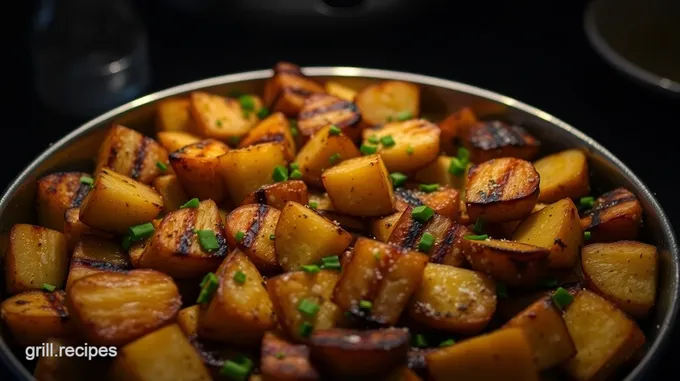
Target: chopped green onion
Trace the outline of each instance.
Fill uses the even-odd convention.
[[[322,264],[319,268],[326,269],[337,270],[341,269],[341,265],[340,261],[339,256],[330,256],[322,258]]]
[[[300,168],[298,163],[294,162],[291,162],[289,166],[291,170],[299,170]]]
[[[245,237],[245,233],[242,231],[238,231],[234,236],[235,240],[240,243],[243,239]]]
[[[434,237],[432,234],[425,232],[422,236],[418,244],[418,250],[421,252],[425,253],[429,252],[432,247],[434,243]]]
[[[586,231],[582,234],[584,234],[584,240],[588,241],[591,240],[592,237],[592,233],[590,231]]]
[[[154,225],[150,222],[142,224],[133,226],[129,228],[129,234],[133,241],[138,241],[145,238],[149,237],[153,234],[155,230]]]
[[[340,161],[341,155],[339,153],[335,153],[328,158],[330,159],[328,159],[331,164],[335,164],[339,159]]]
[[[180,207],[180,209],[187,208],[196,208],[199,206],[200,202],[198,198],[192,198]]]
[[[418,334],[414,336],[413,343],[412,343],[414,347],[418,347],[420,348],[427,347],[428,345],[428,343],[424,335],[422,334]]]
[[[122,246],[125,250],[129,250],[133,242],[133,240],[131,236],[130,235],[126,235],[125,237],[124,235],[122,242]]]
[[[222,126],[222,121],[219,119],[218,118],[215,122],[216,126],[219,128],[223,127]]]
[[[387,122],[391,122],[395,119],[391,116],[388,116],[386,119]]]
[[[501,299],[505,299],[508,298],[507,286],[503,283],[497,282],[496,285],[496,293],[497,297]]]
[[[552,294],[552,300],[559,309],[563,310],[571,304],[574,298],[568,291],[561,287],[560,287]]]
[[[427,193],[431,193],[437,191],[439,188],[439,184],[419,184],[419,190]]]
[[[375,145],[379,144],[379,140],[377,136],[376,135],[372,135],[367,139],[369,143],[371,143]]]
[[[230,136],[228,139],[228,143],[233,146],[237,145],[240,141],[240,137],[238,136]]]
[[[199,243],[204,250],[209,251],[213,251],[218,250],[220,246],[215,233],[213,230],[197,230],[196,233],[198,237]]]
[[[251,111],[247,110],[244,110],[242,114],[244,118],[249,119],[251,114]]]
[[[287,181],[288,179],[288,170],[285,166],[281,166],[279,165],[274,168],[273,174],[272,176],[274,181],[277,182]]]
[[[470,155],[470,151],[463,147],[459,147],[457,150],[457,157],[465,164],[469,163]]]
[[[466,166],[466,164],[462,162],[459,158],[455,157],[451,157],[450,159],[450,163],[448,168],[448,172],[456,176],[460,176],[464,174]]]
[[[43,283],[41,289],[48,292],[53,292],[56,288],[56,287],[52,285],[47,283]]]
[[[265,107],[261,107],[257,112],[257,117],[260,119],[265,119],[269,114],[269,110]]]
[[[310,201],[309,204],[308,204],[311,209],[316,210],[318,206],[318,203],[314,201]]]
[[[342,130],[338,127],[334,125],[331,125],[329,130],[329,134],[332,135],[340,135],[342,132]]]
[[[363,143],[360,147],[360,152],[365,155],[375,154],[377,151],[377,147],[364,144]]]
[[[555,288],[559,284],[557,280],[555,279],[545,279],[547,280],[543,280],[540,284],[541,287],[546,288]]]
[[[255,102],[253,97],[249,95],[241,95],[238,99],[243,110],[251,111],[254,110]]]
[[[200,284],[201,290],[198,297],[197,302],[199,304],[203,304],[209,302],[211,298],[213,293],[215,292],[219,285],[219,280],[214,273],[210,272],[205,276]]]
[[[219,371],[220,375],[239,381],[245,381],[250,371],[250,368],[244,366],[230,360],[227,360]]]
[[[587,196],[589,197],[581,197],[579,201],[580,207],[583,209],[589,209],[593,207],[594,206],[595,198],[591,196]]]
[[[276,236],[276,235],[272,233],[271,235],[270,233],[269,239],[271,240],[275,240]]]
[[[434,211],[429,207],[425,205],[422,205],[415,208],[414,208],[411,214],[414,219],[422,223],[426,222],[434,215]]]
[[[236,89],[232,90],[226,95],[229,97],[233,98],[237,98],[244,94],[244,92],[240,90]]]
[[[381,258],[381,253],[377,251],[373,253],[373,255],[376,260],[380,260]]]
[[[408,178],[405,174],[398,172],[394,172],[389,175],[393,184],[393,186],[398,187],[402,185],[406,182]]]
[[[323,264],[330,263],[339,263],[340,261],[340,260],[339,256],[336,255],[332,256],[322,257],[322,262]]]
[[[448,339],[443,341],[439,344],[439,347],[447,347],[451,346],[455,344],[455,341],[452,339]]]
[[[408,146],[406,151],[409,156],[413,154],[414,152],[414,148],[410,145]]]
[[[160,162],[156,162],[156,167],[160,170],[164,172],[165,171],[167,171],[168,167],[165,163],[158,161]]]
[[[283,352],[279,352],[274,356],[278,359],[283,359],[285,358],[285,354]]]
[[[244,284],[246,280],[246,274],[244,273],[240,270],[239,270],[237,271],[236,271],[233,278],[235,282],[239,283],[240,284]]]
[[[298,305],[298,311],[299,311],[308,316],[311,317],[315,316],[318,312],[320,308],[318,304],[308,299],[302,299]]]
[[[405,121],[413,118],[413,114],[409,111],[402,111],[397,114],[396,119],[399,121]]]
[[[386,135],[388,136],[383,136],[380,140],[384,147],[391,147],[395,145],[396,143],[391,135]]]
[[[371,310],[373,306],[372,302],[367,300],[361,300],[359,304],[359,308],[363,310]]]
[[[92,186],[94,182],[94,180],[92,177],[88,176],[81,176],[80,179],[80,183],[86,184]]]
[[[203,288],[208,282],[218,282],[218,279],[214,273],[210,272],[209,271],[203,278],[200,284],[199,283],[199,287]]]
[[[479,234],[484,234],[484,226],[485,226],[484,222],[481,218],[477,218],[477,219],[474,225],[473,226],[473,231]]]
[[[306,321],[300,325],[299,329],[299,333],[301,337],[306,337],[310,336],[313,330],[313,325]]]
[[[486,234],[483,234],[479,235],[467,235],[463,237],[467,240],[482,241],[487,239],[490,237]]]
[[[312,265],[305,265],[301,266],[301,267],[304,272],[311,273],[317,273],[321,270],[320,269],[318,265],[310,264]]]
[[[294,169],[290,174],[289,178],[295,180],[301,179],[302,178],[302,174],[300,170],[296,169]]]
[[[290,126],[291,134],[293,137],[297,137],[299,135],[299,131],[297,127],[295,126]]]

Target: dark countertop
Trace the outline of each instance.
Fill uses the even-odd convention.
[[[162,10],[150,1],[138,1],[149,32],[153,76],[152,91],[189,81],[230,73],[270,67],[278,60],[288,60],[304,66],[357,66],[409,71],[460,81],[498,92],[520,100],[550,113],[580,129],[601,143],[633,170],[652,190],[674,223],[680,222],[680,205],[674,187],[676,180],[669,170],[677,161],[678,141],[663,136],[673,128],[679,99],[671,99],[638,86],[609,67],[593,52],[586,40],[582,25],[585,1],[554,1],[478,2],[474,4],[456,4],[452,1],[443,8],[400,20],[396,25],[384,26],[377,21],[369,28],[355,28],[351,22],[328,23],[310,30],[300,23],[268,29],[243,25],[241,17],[213,15],[212,21],[177,15]],[[5,115],[21,113],[21,118],[7,119],[0,127],[11,147],[0,151],[2,180],[5,185],[27,164],[51,143],[77,126],[81,120],[60,116],[44,108],[37,99],[30,83],[31,74],[24,34],[15,31],[6,48],[13,53],[12,70],[5,73],[9,88],[3,90],[13,98],[2,105],[7,108]],[[660,367],[665,371],[680,372],[680,365],[672,359],[680,353],[677,332],[673,347],[665,356]],[[31,9],[26,5],[22,16],[12,17],[26,22]]]

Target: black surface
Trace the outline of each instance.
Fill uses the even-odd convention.
[[[523,101],[558,117],[582,130],[605,146],[634,171],[652,190],[674,223],[680,220],[680,206],[674,186],[679,144],[670,135],[676,124],[679,99],[670,99],[640,87],[612,70],[592,51],[584,36],[582,23],[585,1],[554,1],[527,0],[508,2],[451,2],[436,9],[433,1],[426,7],[427,15],[410,12],[405,17],[393,14],[387,27],[379,19],[358,23],[347,20],[315,22],[313,29],[303,20],[286,19],[268,28],[244,24],[248,16],[234,13],[212,14],[210,19],[177,15],[163,10],[151,2],[140,2],[140,10],[149,31],[154,90],[212,76],[269,67],[278,60],[289,60],[304,66],[342,65],[381,68],[421,73],[456,80],[489,89]],[[4,58],[3,91],[12,98],[2,104],[6,107],[1,128],[5,147],[0,153],[2,183],[6,184],[39,153],[82,121],[60,116],[43,108],[33,92],[25,38],[30,4],[21,12],[6,12],[5,17],[22,24],[4,34],[5,52],[11,52]],[[679,337],[676,333],[672,348],[662,359],[661,370],[676,374],[680,367],[675,359],[680,353]]]

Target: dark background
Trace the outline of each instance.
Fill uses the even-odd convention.
[[[674,186],[679,143],[666,134],[675,134],[679,101],[637,85],[606,65],[587,43],[583,29],[584,0],[463,1],[427,0],[416,2],[419,6],[404,12],[389,12],[376,19],[354,19],[317,16],[311,19],[267,12],[240,13],[227,7],[202,16],[180,13],[164,8],[159,1],[133,1],[147,29],[152,70],[152,91],[207,77],[270,67],[278,60],[288,60],[304,66],[359,66],[415,72],[464,82],[504,94],[537,107],[580,129],[604,145],[636,173],[652,190],[674,223],[680,220],[680,206]],[[4,147],[0,151],[0,182],[6,186],[18,172],[44,149],[85,120],[62,116],[45,108],[34,94],[27,41],[33,2],[28,0],[12,4],[20,8],[4,11],[2,27],[3,56],[2,61],[3,118],[0,127]],[[676,333],[675,346],[665,356],[661,366],[664,372],[678,373],[680,366],[672,360],[680,351]]]

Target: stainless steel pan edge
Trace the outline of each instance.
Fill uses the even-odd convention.
[[[550,141],[558,147],[578,147],[587,151],[595,172],[613,182],[629,187],[641,200],[646,215],[646,228],[654,243],[660,247],[661,259],[659,310],[647,331],[649,341],[645,355],[626,377],[626,381],[641,380],[655,364],[661,352],[668,344],[672,327],[678,312],[680,273],[678,247],[671,224],[657,201],[647,187],[619,160],[601,145],[577,129],[549,114],[516,100],[493,92],[457,82],[421,75],[401,72],[351,67],[311,67],[302,69],[307,76],[333,78],[343,82],[395,79],[416,83],[427,88],[423,100],[429,96],[432,103],[437,103],[439,113],[448,112],[453,107],[477,102],[480,109],[503,109],[512,119],[529,124],[531,132],[539,135],[539,139]],[[55,168],[54,161],[83,160],[67,154],[82,151],[89,154],[96,151],[96,146],[92,146],[93,134],[101,134],[116,119],[134,112],[159,100],[196,90],[215,89],[229,85],[248,84],[260,89],[263,81],[272,75],[272,70],[260,70],[221,76],[185,84],[144,96],[101,115],[79,127],[52,145],[25,168],[6,189],[0,200],[0,225],[4,233],[7,229],[8,217],[21,211],[21,199],[33,198],[35,179],[46,172],[48,164]],[[32,376],[3,338],[0,338],[0,359],[16,378],[22,380],[33,380]]]

